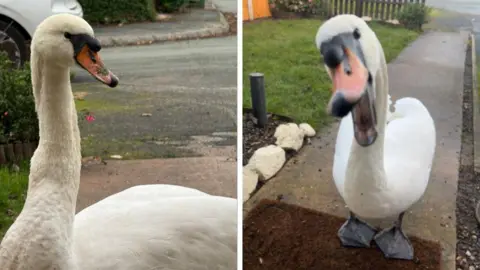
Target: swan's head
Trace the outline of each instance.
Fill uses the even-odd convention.
[[[363,146],[369,146],[375,142],[377,135],[376,126],[377,122],[374,103],[375,99],[375,77],[380,66],[380,44],[375,34],[364,20],[354,15],[338,15],[325,22],[319,29],[316,36],[316,45],[324,59],[326,69],[333,83],[333,93],[327,109],[329,114],[336,117],[344,117],[351,112],[354,124],[354,132],[357,142]]]
[[[99,55],[101,48],[100,42],[94,36],[93,28],[82,18],[71,14],[58,14],[49,17],[42,22],[37,28],[32,39],[32,43],[31,47],[32,53],[41,58],[48,66],[55,66],[63,68],[68,68],[77,63],[91,74],[98,80],[111,87],[115,87],[118,83],[118,78],[105,67]]]

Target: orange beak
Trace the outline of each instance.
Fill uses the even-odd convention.
[[[91,50],[88,45],[84,45],[83,47],[77,55],[76,60],[79,65],[86,70],[98,80],[103,83],[113,88],[118,85],[118,78],[109,70],[105,66],[98,53]]]
[[[333,70],[332,74],[333,90],[334,94],[338,92],[342,94],[346,100],[352,103],[356,103],[360,98],[364,92],[367,84],[368,78],[368,71],[359,58],[350,49],[346,48],[344,50],[345,56],[345,60]]]

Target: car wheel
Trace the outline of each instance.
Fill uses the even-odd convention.
[[[19,29],[18,29],[16,25],[11,22],[0,21],[0,51],[6,52],[9,58],[17,68],[24,64],[29,58],[29,45]]]

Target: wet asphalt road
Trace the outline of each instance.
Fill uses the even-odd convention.
[[[237,73],[236,68],[237,56],[236,37],[219,38],[129,47],[107,48],[102,50],[100,54],[106,66],[121,79],[116,89],[111,90],[96,81],[85,71],[75,68],[76,76],[72,82],[74,92],[88,92],[85,101],[77,101],[77,110],[85,109],[94,112],[96,120],[90,123],[80,121],[83,143],[84,155],[95,155],[106,156],[117,154],[131,158],[231,155],[222,152],[226,146],[230,152],[236,143],[236,95]],[[152,116],[142,116],[145,112]]]

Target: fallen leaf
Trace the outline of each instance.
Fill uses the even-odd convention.
[[[77,100],[84,100],[84,99],[88,94],[88,92],[75,92],[74,95],[74,99]]]
[[[141,116],[144,117],[149,117],[153,115],[150,113],[142,113]]]

